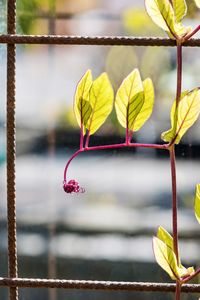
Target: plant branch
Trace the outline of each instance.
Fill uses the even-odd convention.
[[[198,268],[195,272],[181,281],[182,283],[183,284],[184,284],[191,280],[199,274],[200,274],[200,268]]]
[[[67,183],[67,174],[68,168],[72,160],[82,152],[84,151],[84,149],[80,149],[74,153],[69,160],[66,165],[64,171],[64,179],[63,183]]]
[[[200,25],[198,25],[190,34],[186,35],[185,39],[184,37],[184,42],[185,42],[192,38],[200,29]]]
[[[176,300],[180,300],[181,292],[181,285],[179,281],[177,281],[176,284],[175,299]]]
[[[85,145],[86,149],[89,145],[90,133],[89,131],[88,131],[86,140]]]
[[[173,242],[174,250],[177,260],[177,264],[179,261],[178,242],[178,238],[177,213],[177,196],[176,177],[176,167],[175,154],[174,145],[172,145],[170,149],[170,158],[171,170],[172,188],[172,219],[173,237]]]
[[[128,145],[125,143],[120,143],[122,144],[117,144],[107,145],[97,146],[81,148],[72,155],[72,156],[67,163],[64,170],[64,178],[63,182],[66,183],[67,183],[67,172],[70,164],[72,160],[80,154],[80,153],[90,151],[94,151],[111,149],[130,148],[137,148],[139,147],[144,148],[159,149],[168,150],[168,144],[162,144],[164,145],[156,144],[147,144],[133,143],[129,143]]]
[[[84,149],[83,148],[84,137],[83,130],[83,125],[81,121],[80,137],[80,150]]]
[[[112,149],[129,148],[143,148],[160,149],[164,149],[168,150],[168,144],[162,144],[164,145],[156,144],[151,144],[133,143],[129,143],[128,145],[125,143],[122,143],[120,144],[105,145],[99,146],[88,147],[83,150],[86,151],[90,151],[101,150]]]
[[[181,98],[182,84],[182,46],[177,40],[177,82],[176,99],[176,109],[178,106],[178,104]]]

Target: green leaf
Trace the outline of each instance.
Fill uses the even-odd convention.
[[[139,71],[138,69],[134,69],[124,80],[118,90],[116,96],[115,103],[115,107],[118,120],[122,127],[127,128],[130,130],[133,130],[132,126],[133,128],[134,121],[136,117],[141,109],[144,102],[144,97],[143,86]]]
[[[177,278],[177,271],[176,273],[177,268],[177,264],[176,257],[172,249],[166,245],[163,241],[156,237],[154,237],[153,240],[153,244],[154,254],[157,262],[160,266],[162,268],[166,271],[171,278],[171,279],[176,280]]]
[[[132,126],[132,131],[138,131],[150,117],[152,113],[154,102],[154,89],[152,81],[150,78],[147,78],[147,79],[143,81],[144,95],[144,101],[142,106],[139,112],[134,121],[133,128]]]
[[[88,70],[79,82],[76,89],[75,95],[74,106],[74,110],[77,121],[79,125],[83,130],[84,135],[85,133],[86,125],[90,117],[91,112],[92,110],[91,106],[89,102],[89,95],[90,89],[92,85],[92,77],[91,70]]]
[[[147,12],[153,21],[160,27],[167,32],[170,36],[174,37],[178,37],[183,36],[188,33],[192,29],[190,28],[184,27],[180,22],[176,21],[177,17],[180,19],[180,11],[179,14],[177,10],[176,9],[177,14],[175,17],[175,12],[169,0],[145,0],[145,3]],[[178,3],[181,1],[177,1]]]
[[[112,87],[108,77],[106,73],[102,73],[93,83],[90,90],[89,97],[89,102],[92,108],[92,112],[86,126],[88,130],[90,135],[96,132],[99,128],[105,121],[108,116],[111,112],[113,107],[113,101],[114,95]]]
[[[195,205],[194,207],[195,211],[195,215],[198,222],[200,223],[200,184],[197,184],[196,187],[195,201]]]
[[[157,237],[161,240],[169,247],[174,251],[173,242],[173,237],[161,226],[158,228]]]
[[[197,7],[200,8],[200,0],[194,0]]]
[[[166,142],[172,142],[176,144],[178,144],[180,141],[182,137],[189,128],[194,124],[198,117],[200,112],[200,90],[196,89],[192,91],[183,96],[183,97],[180,101],[177,108],[176,107],[176,100],[173,104],[171,111],[171,129],[167,131],[162,133],[161,138]]]
[[[185,0],[172,0],[172,2],[175,14],[176,20],[178,22],[180,22],[185,15],[186,15],[187,11],[187,6]]]
[[[194,272],[194,268],[190,267],[187,269],[181,265],[178,266],[176,257],[174,252],[171,247],[170,247],[164,242],[160,239],[154,236],[153,241],[153,246],[155,257],[157,262],[168,274],[173,280],[179,280],[184,277],[190,275]]]

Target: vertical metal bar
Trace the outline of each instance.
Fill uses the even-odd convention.
[[[7,47],[7,212],[8,234],[8,269],[9,277],[16,278],[18,273],[17,260],[16,232],[16,204],[15,181],[15,160],[16,156],[15,145],[15,73],[16,53],[15,44],[8,44]],[[8,34],[16,34],[16,0],[7,0],[7,30]],[[11,287],[9,297],[10,300],[18,300],[18,289],[15,287]]]

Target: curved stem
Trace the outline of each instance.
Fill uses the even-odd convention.
[[[126,143],[122,143],[120,144],[105,145],[99,146],[87,147],[80,149],[74,153],[67,163],[64,170],[64,183],[68,182],[67,181],[67,174],[68,168],[72,160],[76,157],[82,152],[93,151],[101,150],[112,149],[129,148],[127,147],[133,148],[137,148],[139,147],[144,148],[159,149],[168,150],[168,144],[161,145],[157,144],[146,144],[134,143],[130,143],[127,145]]]
[[[67,182],[67,178],[66,177],[68,168],[72,160],[82,152],[84,151],[84,149],[80,149],[74,153],[67,163],[64,170],[64,183]]]

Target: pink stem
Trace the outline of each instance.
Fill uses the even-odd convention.
[[[186,283],[191,280],[195,277],[200,273],[200,268],[198,268],[193,274],[186,278],[181,281],[182,285],[184,283]]]
[[[129,130],[127,126],[126,131],[126,145],[128,145],[130,141],[129,134]]]
[[[83,124],[81,124],[80,137],[80,150],[84,149],[83,148],[84,137],[83,132]]]
[[[198,25],[190,34],[186,35],[185,39],[184,37],[184,42],[187,41],[195,35],[200,29],[200,25]]]
[[[65,184],[67,182],[67,178],[66,177],[68,168],[72,160],[82,152],[85,150],[83,148],[82,150],[80,149],[74,153],[67,163],[64,170],[64,182]]]
[[[181,98],[182,84],[182,46],[181,44],[177,44],[177,84],[176,101],[176,107],[177,107],[179,102]]]
[[[144,148],[161,149],[168,149],[168,144],[161,145],[157,144],[149,144],[133,143],[129,143],[128,145],[125,143],[121,143],[123,144],[106,145],[98,146],[89,147],[84,149],[86,151],[104,150],[109,149],[129,148],[140,148],[138,147]]]
[[[181,286],[180,281],[179,283],[177,280],[176,285],[175,300],[180,300],[181,292]]]
[[[136,148],[140,147],[144,148],[161,149],[168,150],[168,144],[161,145],[157,144],[147,144],[133,143],[129,143],[128,145],[125,143],[121,143],[123,144],[106,145],[100,146],[87,147],[80,149],[74,153],[67,163],[64,170],[64,183],[68,182],[67,181],[67,171],[70,164],[73,159],[81,153],[83,152],[100,150],[113,149],[117,149],[129,147],[132,148]]]
[[[174,144],[170,149],[170,157],[171,169],[172,187],[172,219],[173,237],[173,242],[174,250],[177,260],[178,263],[179,261],[178,245],[178,241],[177,216],[177,197],[176,178],[176,166],[175,157]]]
[[[85,146],[87,149],[89,145],[90,133],[89,131],[88,131],[86,140],[85,145]]]

